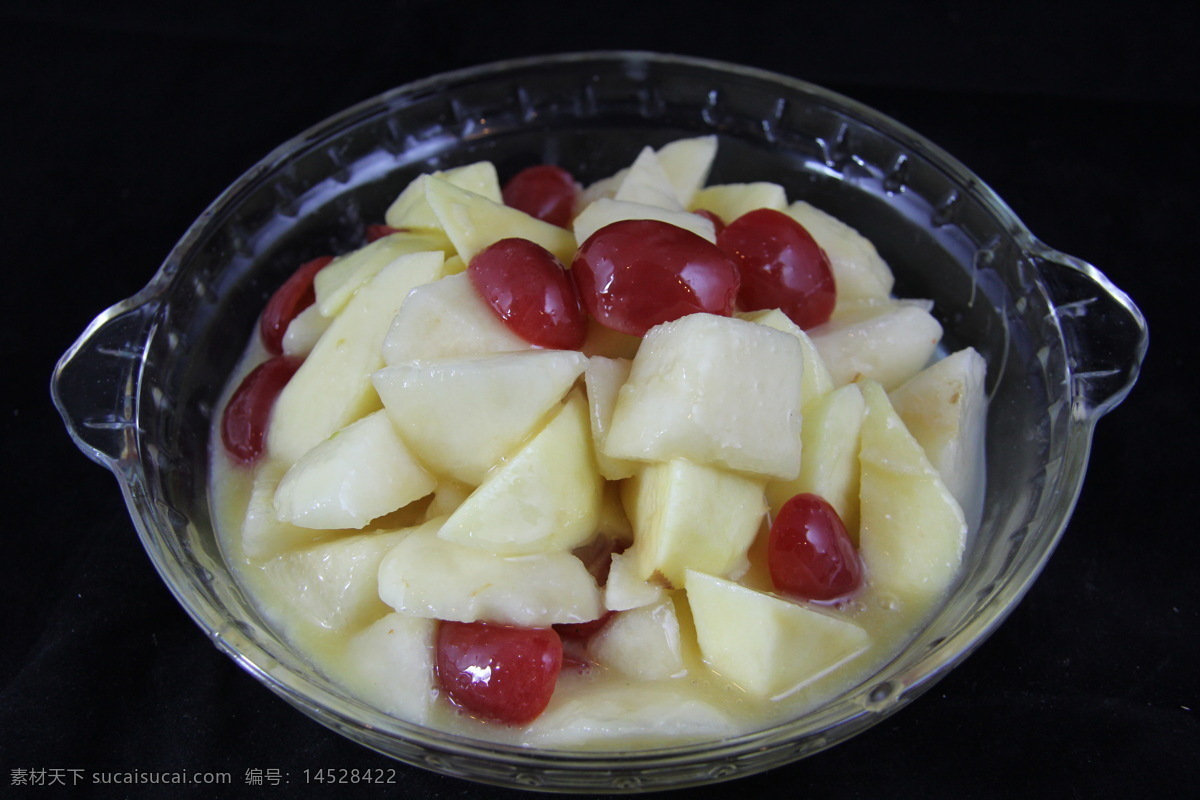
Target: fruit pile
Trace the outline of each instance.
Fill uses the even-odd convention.
[[[421,176],[405,188],[357,251],[304,264],[271,298],[220,419],[214,483],[240,481],[249,488],[223,541],[263,603],[295,624],[330,633],[344,680],[388,712],[425,724],[451,711],[510,729],[543,720],[593,730],[623,707],[662,737],[705,735],[731,725],[721,704],[687,686],[734,686],[740,697],[764,705],[792,695],[840,668],[893,651],[898,634],[871,620],[891,612],[910,623],[926,617],[956,579],[983,481],[984,363],[970,348],[935,361],[941,330],[928,303],[892,298],[892,273],[870,242],[843,223],[767,182],[705,186],[717,140],[707,136],[644,149],[627,169],[585,188],[558,166],[531,166],[502,185],[488,161]],[[652,684],[659,700],[629,699]]]

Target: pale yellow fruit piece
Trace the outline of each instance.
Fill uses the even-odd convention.
[[[800,463],[800,406],[804,351],[795,337],[763,325],[709,314],[693,314],[648,330],[619,397],[602,454],[610,458],[655,461],[683,458],[700,463],[787,480],[798,475]]]
[[[240,541],[243,553],[250,561],[259,561],[276,556],[299,545],[308,544],[324,532],[299,527],[289,522],[280,521],[275,514],[274,498],[279,482],[285,473],[288,465],[266,460],[255,470],[245,515],[242,521]]]
[[[646,683],[580,683],[570,692],[556,693],[547,709],[525,732],[522,739],[524,743],[542,747],[575,748],[586,746],[601,746],[626,752],[635,747],[661,747],[666,743],[679,744],[703,741],[719,741],[735,733],[737,728],[728,715],[684,687],[662,682]]]
[[[641,607],[659,602],[666,594],[663,584],[641,577],[636,555],[628,551],[621,553],[614,553],[611,558],[611,564],[604,590],[604,603],[607,610],[622,611]]]
[[[497,173],[492,163],[483,161],[443,171],[438,171],[420,176],[410,183],[385,212],[385,220],[388,225],[398,228],[441,229],[441,223],[426,199],[426,182],[431,175],[469,192],[480,195],[496,203],[502,203],[502,195]]]
[[[447,480],[439,483],[436,488],[432,499],[426,512],[425,521],[440,517],[447,517],[461,505],[470,495],[474,488],[465,484]]]
[[[863,319],[835,320],[807,332],[831,375],[834,385],[841,386],[862,378],[879,382],[887,389],[895,388],[923,369],[930,361],[942,336],[942,327],[925,309],[916,304],[893,302],[880,307]]]
[[[804,227],[829,257],[837,289],[837,305],[864,299],[885,299],[889,297],[894,283],[894,277],[888,265],[878,253],[873,243],[844,222],[804,201],[797,201],[787,208],[787,213]]]
[[[331,317],[338,315],[354,295],[386,267],[394,263],[403,256],[420,252],[437,251],[443,255],[452,248],[449,242],[442,234],[435,232],[399,233],[381,238],[334,260],[314,276],[315,305],[322,316]]]
[[[825,675],[859,655],[869,647],[869,634],[860,627],[833,614],[750,589],[733,582],[694,571],[688,571],[685,586],[700,648],[705,661],[712,669],[750,694],[765,698],[777,698],[788,694]]]
[[[860,435],[865,413],[865,403],[857,384],[850,384],[830,392],[806,408],[801,438],[803,453],[800,473],[796,480],[788,482],[772,482],[767,485],[767,496],[773,515],[778,515],[780,509],[794,494],[815,493],[831,504],[838,513],[852,539],[857,542],[860,468],[859,463]]]
[[[780,309],[771,309],[749,312],[738,312],[736,316],[747,321],[758,323],[795,336],[802,346],[801,401],[801,407],[826,394],[834,388],[832,377],[807,333],[797,325]]]
[[[636,679],[647,680],[659,680],[683,676],[686,672],[682,654],[680,626],[674,604],[668,596],[657,603],[617,613],[589,642],[588,651],[600,665]]]
[[[314,304],[309,306],[292,319],[287,328],[281,344],[283,353],[291,357],[306,358],[321,336],[331,323],[331,319],[322,315],[318,307]]]
[[[445,519],[435,519],[412,531],[388,553],[379,568],[379,594],[383,601],[399,612],[420,617],[467,622],[479,620],[529,627],[545,627],[553,624],[585,622],[598,618],[603,612],[596,582],[579,559],[563,551],[510,558],[442,539],[436,534]]]
[[[340,662],[342,679],[355,695],[384,712],[415,723],[428,722],[439,697],[435,676],[435,652],[436,622],[430,619],[414,617],[394,612],[386,615],[349,639]]]
[[[428,360],[532,349],[532,345],[511,331],[481,297],[465,273],[447,275],[441,279],[414,289],[394,319],[383,342],[382,351],[384,362],[389,365],[415,360]]]
[[[602,198],[612,199],[630,169],[624,168],[611,176],[598,180],[584,188],[576,199],[574,216],[576,216],[593,203]]]
[[[985,386],[986,362],[973,348],[966,348],[950,355],[922,371],[889,394],[892,404],[962,508],[970,527],[977,526],[982,513],[985,478],[985,450],[987,403]]]
[[[674,187],[659,161],[658,157],[652,148],[644,147],[626,173],[614,196],[614,200],[644,204],[674,211],[682,211],[683,207],[679,200]]]
[[[548,250],[565,265],[570,265],[576,248],[575,240],[570,231],[545,222],[500,202],[463,189],[441,179],[431,177],[426,180],[425,191],[426,198],[460,257],[468,264],[477,253],[499,240],[509,238],[521,238],[530,240]]]
[[[278,596],[286,602],[289,612],[327,629],[340,630],[380,616],[388,610],[379,600],[376,577],[380,565],[386,554],[408,535],[404,530],[395,532],[358,534],[324,541],[306,549],[287,553],[263,565],[264,574]]]
[[[290,466],[310,449],[326,439],[334,432],[381,407],[371,381],[371,373],[383,366],[381,346],[391,322],[413,288],[441,277],[442,253],[432,252],[404,256],[383,270],[356,294],[321,337],[308,357],[279,395],[272,415],[268,433],[268,452]]]
[[[867,406],[861,437],[861,467],[859,548],[868,577],[877,592],[911,608],[927,610],[944,595],[957,578],[965,547],[967,527],[962,510],[892,406],[880,384],[863,382],[860,387]]]
[[[276,517],[305,528],[324,529],[362,528],[372,520],[399,509],[411,502],[432,493],[436,482],[417,462],[397,434],[384,411],[377,411],[336,432],[328,439],[305,453],[285,474],[275,494]]]
[[[636,560],[638,577],[644,579],[660,576],[674,586],[681,586],[686,570],[695,569],[719,575],[739,575],[748,565],[746,554],[762,522],[766,508],[764,496],[765,479],[743,475],[681,459],[674,459],[668,462],[649,464],[622,485],[622,492],[634,531],[634,546],[625,552]]]
[[[509,353],[399,364],[374,372],[373,383],[396,429],[417,458],[435,475],[478,486],[488,471],[519,446],[560,402],[587,366],[587,358],[577,351],[532,350]]]
[[[690,231],[710,242],[715,242],[716,238],[712,222],[697,214],[682,210],[673,210],[647,204],[606,198],[600,198],[589,205],[574,218],[573,226],[575,239],[581,245],[598,230],[612,223],[625,220],[659,220]]]
[[[679,201],[684,208],[690,207],[695,194],[706,182],[717,152],[718,144],[716,135],[703,136],[677,140],[667,144],[657,150],[658,160],[671,183],[674,187]]]
[[[603,454],[604,444],[620,390],[629,376],[632,363],[627,359],[615,359],[592,356],[584,374],[589,410],[592,436],[599,472],[605,479],[613,481],[629,477],[637,470],[638,462],[611,458]]]
[[[490,472],[481,484],[452,514],[438,533],[442,539],[509,556],[570,550],[593,536],[600,516],[602,481],[595,468],[586,400],[577,390],[539,432],[503,463]]]
[[[753,182],[749,183],[725,184],[706,187],[695,193],[689,206],[690,210],[707,210],[717,215],[724,223],[729,224],[748,212],[762,208],[783,211],[787,208],[787,199],[784,189],[778,184],[767,182]]]

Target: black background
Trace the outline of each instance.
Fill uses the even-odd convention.
[[[517,796],[396,764],[340,738],[286,706],[210,645],[170,596],[141,550],[113,479],[74,449],[48,399],[53,363],[97,313],[143,286],[186,227],[229,184],[276,145],[342,108],[420,76],[507,57],[588,49],[651,49],[749,63],[822,84],[874,106],[930,137],[988,181],[1045,242],[1098,265],[1141,306],[1153,340],[1140,384],[1097,428],[1088,480],[1065,538],[1029,595],[994,636],[924,697],[858,738],[786,769],[691,793],[701,798],[784,792],[812,798],[1123,797],[1187,794],[1200,756],[1195,424],[1196,251],[1200,77],[1194,46],[1200,26],[1188,3],[984,3],[638,3],[426,2],[356,3],[206,2],[189,4],[49,2],[0,5],[0,204],[4,390],[2,410],[6,523],[0,534],[0,795],[55,796],[70,790],[10,786],[16,770],[229,771],[233,787],[75,789],[103,796],[253,797],[364,794],[371,790],[303,785],[303,770],[398,767],[398,785],[374,793],[407,798]],[[277,769],[291,777],[288,787],[245,786],[247,769]]]

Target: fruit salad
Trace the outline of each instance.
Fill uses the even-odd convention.
[[[414,723],[504,742],[563,749],[651,746],[720,738],[794,718],[863,680],[909,641],[955,583],[982,499],[986,364],[973,349],[945,353],[930,302],[892,297],[893,273],[870,241],[845,223],[768,182],[707,185],[718,140],[704,136],[643,149],[626,169],[588,185],[554,164],[532,166],[502,180],[487,161],[423,175],[405,186],[358,250],[307,262],[272,296],[225,395],[213,434],[212,504],[225,555],[263,612],[320,670],[374,707]]]

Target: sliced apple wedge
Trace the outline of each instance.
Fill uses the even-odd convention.
[[[424,362],[406,362],[379,370],[371,378],[396,429],[422,464],[437,475],[478,486],[486,473],[525,439],[560,402],[588,364],[588,359],[577,351],[529,350],[518,352]]]
[[[344,682],[363,699],[387,713],[420,724],[428,722],[439,697],[434,668],[435,621],[392,612],[383,617],[349,639],[341,661]]]
[[[395,262],[404,255],[429,251],[439,251],[444,255],[452,250],[449,240],[438,232],[429,231],[420,233],[402,232],[383,237],[358,249],[336,259],[318,272],[314,278],[315,306],[323,317],[333,317],[338,315],[358,290],[367,284],[385,267]]]
[[[636,576],[644,580],[652,578],[665,580],[675,587],[681,586],[687,569],[696,569],[722,576],[741,574],[748,565],[746,554],[760,527],[766,510],[763,478],[748,476],[680,459],[648,465],[622,484],[622,493],[634,532],[634,545],[626,552],[637,564]]]
[[[680,627],[674,604],[668,596],[656,603],[617,613],[589,642],[588,651],[600,665],[617,671],[632,678],[644,680],[659,680],[683,676],[686,672],[681,647]]]
[[[770,309],[750,312],[738,312],[736,316],[747,321],[758,323],[792,335],[800,342],[802,350],[801,407],[826,394],[834,388],[832,377],[808,334],[791,320],[781,309]]]
[[[502,195],[497,173],[492,162],[482,161],[443,171],[438,171],[420,176],[409,184],[384,213],[387,224],[395,228],[429,229],[441,230],[441,223],[426,199],[426,180],[431,176],[438,178],[464,190],[484,197],[496,203],[502,203]]]
[[[892,406],[880,384],[864,380],[860,385],[867,409],[862,431],[860,460],[861,466],[859,548],[868,577],[876,591],[924,613],[942,597],[956,579],[965,549],[967,526],[960,506]]]
[[[381,599],[397,611],[414,616],[467,622],[479,620],[529,627],[545,627],[553,624],[585,622],[598,618],[603,612],[597,583],[580,560],[569,553],[557,552],[516,557],[507,557],[442,539],[437,534],[445,519],[435,519],[413,530],[391,550],[379,567],[378,586]]]
[[[778,184],[766,182],[713,185],[701,189],[694,194],[689,206],[690,210],[707,210],[715,214],[724,222],[728,224],[747,212],[761,208],[769,208],[783,212],[787,207],[787,201],[784,189]]]
[[[331,319],[320,314],[319,307],[314,304],[300,312],[288,325],[281,344],[284,354],[292,357],[305,358],[310,352],[331,322]]]
[[[397,434],[383,410],[368,415],[333,434],[330,438],[311,449],[290,468],[281,481],[273,499],[277,519],[307,528],[322,529],[362,528],[369,522],[431,493],[436,482],[417,462]]]
[[[942,326],[920,304],[898,301],[891,301],[876,307],[865,308],[863,314],[842,320],[834,320],[809,331],[809,336],[829,371],[835,386],[845,385],[861,378],[877,381],[887,389],[895,388],[923,369],[930,361],[942,336]]]
[[[649,147],[644,147],[619,184],[614,196],[614,200],[653,206],[673,211],[684,211],[683,206],[679,199],[675,189],[654,150]]]
[[[889,393],[889,399],[908,429],[921,445],[930,461],[960,505],[971,529],[978,525],[982,512],[985,477],[985,449],[987,402],[985,390],[986,362],[973,348],[965,348],[935,363]]]
[[[577,389],[549,422],[506,461],[488,473],[482,484],[457,508],[439,531],[439,538],[508,556],[570,550],[593,536],[599,520],[603,482],[596,470],[586,400]]]
[[[614,553],[611,557],[611,564],[607,581],[604,588],[604,605],[608,610],[623,611],[657,603],[666,595],[665,588],[661,583],[649,580],[641,577],[636,555],[627,551],[620,553]]]
[[[606,198],[600,198],[589,205],[574,218],[573,225],[575,239],[581,245],[594,233],[601,228],[615,222],[630,219],[649,219],[662,221],[690,231],[711,242],[715,242],[715,232],[711,221],[697,214],[682,210],[673,210],[647,204]]]
[[[752,695],[767,698],[779,698],[800,688],[846,663],[867,649],[870,635],[862,628],[833,614],[750,589],[733,582],[694,571],[688,571],[685,586],[700,648],[704,658],[711,668]]]
[[[383,366],[381,346],[392,320],[413,288],[441,277],[443,261],[440,251],[405,255],[382,270],[347,305],[321,337],[310,354],[280,394],[273,411],[268,432],[268,453],[289,466],[335,431],[379,408],[381,403],[371,384],[371,373]]]
[[[262,570],[280,597],[286,598],[290,609],[323,628],[340,630],[383,615],[388,610],[379,600],[376,577],[381,561],[388,552],[408,535],[406,531],[360,534],[324,541],[303,550],[287,553],[265,564]]]
[[[804,201],[797,201],[788,207],[786,212],[807,230],[829,257],[838,292],[837,305],[868,299],[885,300],[889,298],[895,279],[887,264],[878,253],[873,243],[841,220]]]
[[[783,504],[796,494],[811,493],[819,495],[832,505],[845,525],[852,540],[858,541],[860,467],[859,462],[860,434],[865,414],[865,403],[857,384],[849,384],[826,394],[806,407],[801,437],[803,453],[799,477],[789,482],[771,482],[767,484],[767,498],[773,514],[777,515]]]
[[[278,519],[275,512],[274,498],[279,483],[286,471],[287,465],[267,460],[255,470],[245,514],[242,521],[240,540],[243,555],[253,563],[275,557],[290,549],[310,543],[325,532],[300,527]]]
[[[576,249],[576,242],[570,231],[542,221],[503,203],[463,189],[437,177],[427,177],[425,184],[425,196],[446,234],[465,263],[469,264],[473,256],[496,241],[507,238],[524,238],[536,243],[552,253],[564,264],[570,264]]]
[[[695,193],[706,183],[717,152],[718,142],[715,134],[672,141],[655,151],[659,162],[674,188],[681,207],[690,208]]]
[[[622,386],[602,453],[610,458],[661,462],[675,458],[787,480],[795,478],[800,468],[800,404],[804,354],[797,338],[760,324],[708,314],[693,314],[652,328],[645,336],[626,383]]]
[[[441,279],[414,289],[394,319],[383,342],[382,350],[384,362],[389,366],[412,360],[427,360],[533,349],[532,345],[510,330],[480,296],[465,273],[447,275]]]
[[[620,389],[628,378],[632,362],[627,359],[617,359],[594,356],[589,359],[588,366],[584,373],[593,442],[597,458],[597,465],[601,476],[610,481],[618,480],[632,476],[637,470],[638,462],[622,459],[613,459],[604,454],[603,449]]]

